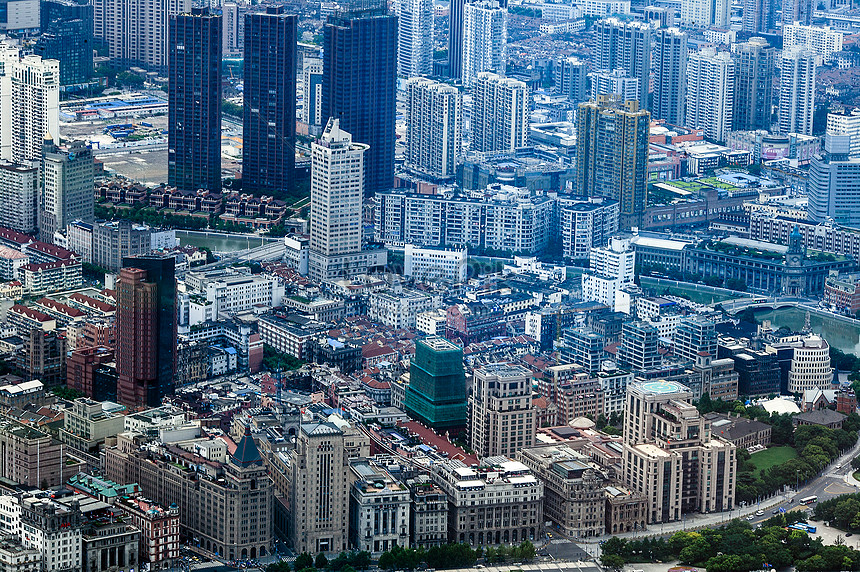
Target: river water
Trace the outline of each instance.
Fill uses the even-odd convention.
[[[841,320],[810,311],[810,325],[813,332],[820,335],[832,346],[846,353],[860,355],[860,327]],[[772,325],[776,329],[784,325],[794,331],[800,331],[804,326],[806,310],[799,308],[784,308],[775,310],[755,311],[756,321],[770,320]]]
[[[281,239],[252,235],[232,234],[198,231],[176,230],[176,236],[183,247],[187,245],[208,248],[214,252],[231,252],[258,247],[264,244]]]

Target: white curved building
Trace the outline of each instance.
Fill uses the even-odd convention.
[[[788,393],[799,393],[816,388],[825,389],[829,388],[833,379],[833,369],[830,362],[828,342],[815,334],[803,339],[802,344],[795,347],[788,378]]]

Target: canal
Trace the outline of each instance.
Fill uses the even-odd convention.
[[[810,325],[813,332],[821,336],[834,347],[846,353],[860,355],[860,326],[819,312],[810,312]],[[755,312],[756,321],[760,323],[765,320],[769,320],[775,329],[784,326],[794,331],[799,331],[803,328],[807,311],[802,308],[791,307],[774,310],[764,310]]]
[[[204,247],[209,249],[214,252],[233,252],[258,247],[271,242],[277,241],[283,239],[251,235],[220,233],[216,232],[181,230],[176,230],[176,236],[182,246],[189,246]]]

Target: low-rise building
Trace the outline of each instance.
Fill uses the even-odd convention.
[[[771,443],[772,426],[755,420],[716,413],[709,413],[704,416],[711,424],[711,430],[713,434],[733,443],[736,447],[745,449],[756,448],[767,448]]]
[[[648,499],[646,495],[638,493],[617,485],[605,487],[606,505],[606,534],[613,534],[645,530],[648,511]]]
[[[523,463],[504,457],[488,457],[479,466],[472,468],[456,459],[434,464],[431,468],[431,478],[447,494],[449,506],[448,537],[451,543],[467,543],[473,546],[483,546],[505,544],[517,544],[525,540],[533,541],[542,537],[544,520],[543,511],[544,486]]]
[[[87,397],[75,399],[71,409],[66,410],[64,416],[64,427],[60,431],[60,439],[73,448],[88,453],[96,453],[108,438],[112,438],[123,431],[125,422],[124,407],[114,404],[95,401]]]
[[[408,546],[410,537],[410,491],[406,486],[397,481],[382,467],[375,463],[366,461],[357,461],[350,466],[355,478],[350,490],[350,500],[349,505],[351,544],[353,548],[376,555],[389,550],[396,546]]]
[[[150,570],[167,570],[173,568],[179,557],[179,509],[176,504],[166,508],[144,498],[122,498],[116,502],[115,506],[119,507],[131,518],[131,522],[141,531],[139,553],[141,562],[148,562]]]
[[[420,475],[406,483],[411,492],[412,498],[410,529],[410,546],[428,548],[434,546],[440,546],[448,543],[448,501],[444,491],[435,484],[425,475]]]
[[[592,537],[602,535],[605,529],[605,512],[606,502],[604,494],[605,477],[596,465],[590,462],[586,456],[565,445],[544,445],[521,450],[517,454],[517,459],[527,466],[544,483],[544,502],[543,511],[545,518],[552,521],[567,537]]]
[[[424,312],[435,310],[441,306],[441,298],[437,295],[432,295],[416,290],[404,289],[397,284],[389,291],[380,291],[371,293],[369,297],[369,315],[370,319],[396,329],[415,329],[417,316]]]
[[[466,281],[468,273],[467,258],[467,248],[425,247],[407,244],[404,251],[404,275],[412,278],[417,282],[425,282],[429,283],[442,281],[453,283],[462,283]]]

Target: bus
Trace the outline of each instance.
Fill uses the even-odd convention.
[[[817,527],[802,522],[798,522],[788,526],[787,528],[797,530],[803,531],[809,533],[814,533],[817,531]]]
[[[817,502],[817,496],[808,496],[810,497],[805,497],[801,499],[800,499],[799,503],[802,505],[808,505]]]

